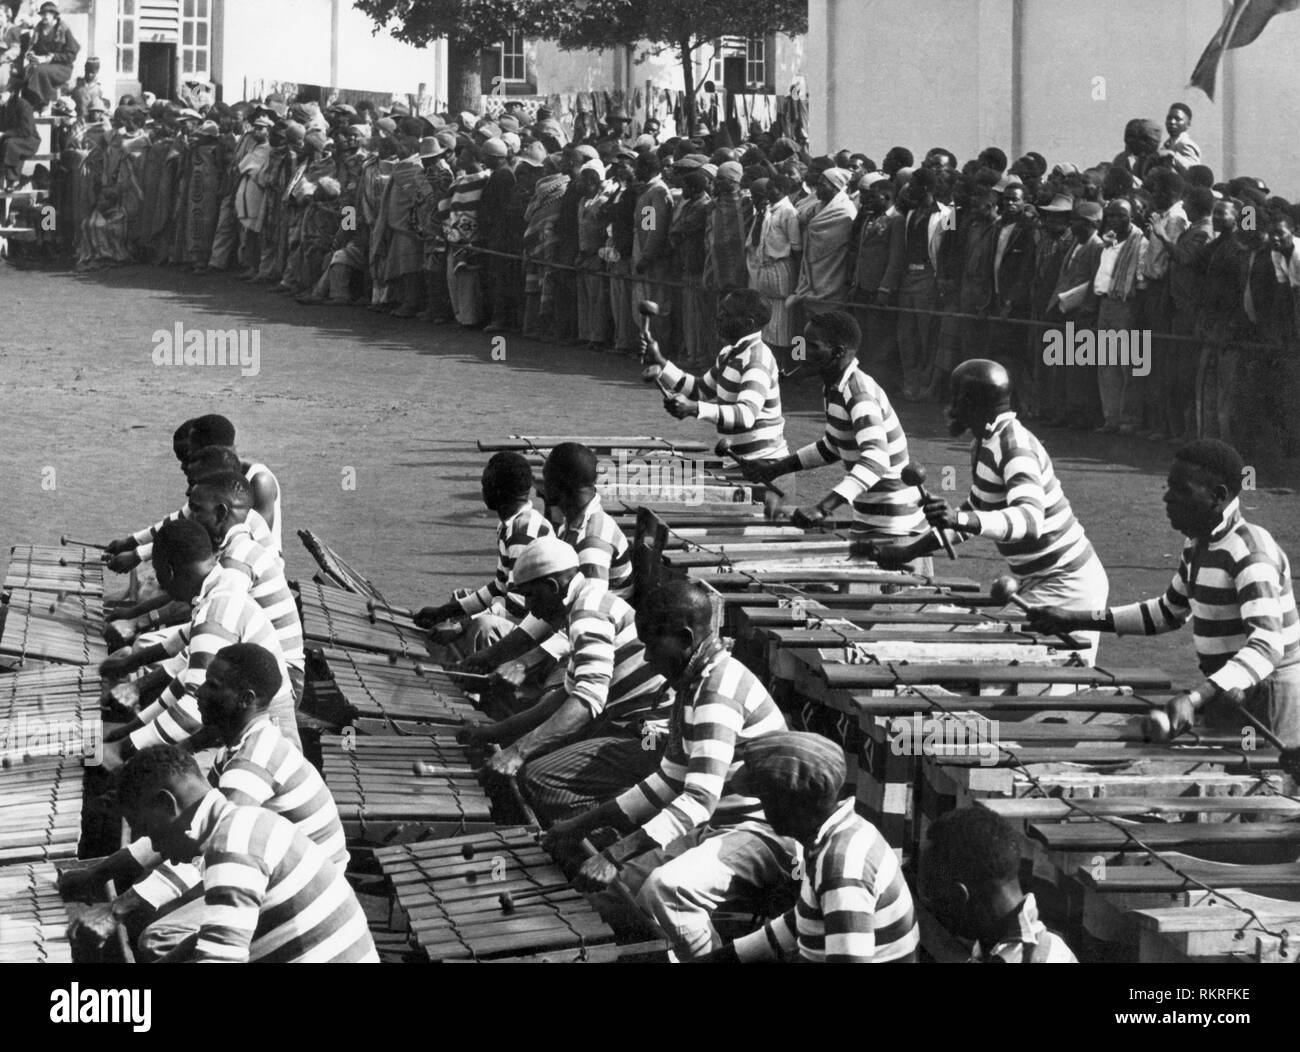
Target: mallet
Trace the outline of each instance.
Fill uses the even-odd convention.
[[[924,467],[919,465],[910,464],[901,471],[901,480],[907,485],[916,487],[923,502],[929,500],[930,496],[923,486],[926,479],[926,471]],[[937,538],[951,561],[956,559],[955,551],[944,529],[935,528],[931,531]]]
[[[522,901],[542,897],[546,895],[571,890],[571,885],[566,882],[529,888],[514,892],[506,891],[498,895],[498,901],[503,912],[508,915],[514,912],[516,904]]]
[[[476,683],[481,685],[485,685],[491,677],[486,674],[471,673],[453,670],[444,670],[443,674],[449,677],[465,681],[472,684]]]
[[[746,467],[746,461],[733,452],[730,440],[724,437],[719,439],[714,451],[716,456],[727,457],[742,468]],[[766,487],[778,496],[784,499],[787,494],[773,482],[767,482]]]
[[[77,546],[95,549],[101,551],[106,551],[108,546],[91,542],[76,540],[65,534],[60,536],[60,544],[63,546]]]
[[[424,761],[416,760],[412,762],[412,771],[415,776],[425,778],[453,778],[466,775],[466,770],[453,768],[431,764]]]
[[[660,307],[655,301],[643,300],[638,303],[639,327],[647,346],[653,341],[650,329],[650,318],[660,316]],[[644,352],[641,359],[643,364],[642,377],[645,382],[652,383],[657,380],[661,372],[661,367],[655,364],[647,364]]]
[[[1255,727],[1269,744],[1282,751],[1288,748],[1275,733],[1244,707],[1244,695],[1242,691],[1234,688],[1226,693],[1227,699],[1231,702],[1241,715]]]
[[[1028,603],[1018,596],[1019,583],[1015,578],[1009,575],[1002,575],[994,579],[990,587],[990,596],[999,603],[1015,605],[1023,611],[1029,613],[1031,609]],[[1068,632],[1057,633],[1060,639],[1073,649],[1087,649],[1087,645]]]

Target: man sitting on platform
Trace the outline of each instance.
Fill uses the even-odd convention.
[[[344,832],[335,803],[320,774],[284,736],[269,718],[268,708],[282,686],[277,660],[269,651],[251,644],[232,644],[217,653],[196,696],[205,727],[214,728],[224,742],[208,780],[234,805],[265,808],[284,817],[321,849],[342,872],[350,862]],[[94,905],[79,919],[79,925],[104,941],[130,916],[149,911],[164,913],[147,926],[137,942],[137,955],[153,960],[175,949],[185,938],[198,931],[203,915],[202,875],[191,863],[169,865],[144,836],[95,865],[63,874],[59,890],[73,896],[97,890],[109,879],[134,885],[112,903]]]
[[[1040,922],[1034,894],[1026,894],[1020,885],[1021,837],[1003,818],[981,807],[965,807],[946,813],[930,826],[920,861],[920,898],[941,925],[958,937],[973,941],[971,963],[1077,963],[1076,957],[1064,941]]]
[[[667,729],[667,685],[646,662],[631,606],[610,592],[603,581],[583,576],[573,547],[553,537],[542,537],[525,548],[514,568],[514,585],[532,615],[566,633],[570,645],[563,685],[548,690],[535,706],[509,719],[479,728],[465,738],[509,745],[486,762],[487,770],[507,776],[519,773],[524,791],[543,820],[567,817],[616,796],[656,769]]]
[[[422,627],[429,630],[442,621],[472,617],[472,626],[467,641],[470,652],[480,650],[501,640],[524,619],[526,611],[520,598],[510,590],[513,568],[522,551],[538,537],[555,535],[551,524],[533,505],[534,481],[531,467],[525,457],[515,452],[498,452],[491,457],[482,473],[481,488],[483,503],[501,520],[497,530],[497,567],[494,579],[472,592],[457,595],[443,605],[421,609],[413,620]]]
[[[120,803],[134,834],[148,836],[162,856],[175,864],[202,855],[203,909],[194,941],[187,940],[158,962],[377,963],[378,958],[364,913],[339,864],[284,817],[262,807],[237,805],[205,780],[192,756],[175,745],[144,749],[127,763],[117,786]]]
[[[725,903],[744,899],[749,906],[763,893],[792,882],[799,851],[796,843],[778,834],[766,820],[760,801],[734,786],[746,746],[762,736],[787,729],[783,715],[757,678],[727,650],[712,628],[712,608],[708,592],[698,583],[674,581],[650,593],[638,614],[637,625],[649,664],[673,686],[676,696],[670,718],[669,737],[659,769],[614,800],[551,827],[547,842],[557,850],[606,825],[631,833],[582,865],[574,886],[593,892],[620,881],[658,923],[679,959],[695,959],[722,945],[710,915]]]
[[[1030,628],[1051,633],[1080,628],[1128,634],[1157,634],[1181,628],[1190,618],[1202,681],[1194,690],[1178,693],[1167,705],[1171,736],[1190,728],[1199,709],[1210,727],[1234,732],[1249,726],[1238,705],[1264,723],[1289,747],[1300,747],[1300,627],[1288,557],[1267,530],[1244,520],[1240,503],[1245,467],[1237,450],[1217,440],[1203,439],[1180,448],[1170,470],[1163,499],[1170,524],[1187,538],[1173,581],[1162,596],[1119,607],[1088,609],[1060,606],[1034,606],[1029,616]]]
[[[111,771],[136,751],[154,744],[186,742],[197,734],[202,726],[195,695],[215,654],[230,642],[254,643],[272,652],[281,666],[281,685],[271,706],[271,715],[283,733],[296,747],[299,743],[288,669],[275,630],[266,614],[250,593],[248,578],[237,571],[222,569],[206,529],[195,521],[181,519],[164,525],[154,545],[153,562],[160,583],[175,600],[193,603],[193,614],[184,651],[185,666],[156,700],[114,734],[114,741],[104,747],[104,766]]]
[[[783,960],[824,963],[914,963],[919,936],[911,895],[894,851],[877,829],[855,813],[855,799],[839,799],[847,773],[842,748],[828,739],[811,733],[781,732],[760,738],[747,745],[735,788],[757,796],[774,831],[802,843],[804,854],[800,898],[795,907],[762,928],[709,955],[708,959],[720,962],[753,962]]]

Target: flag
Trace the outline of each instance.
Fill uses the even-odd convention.
[[[1189,86],[1199,88],[1213,101],[1217,72],[1224,50],[1244,47],[1257,39],[1274,15],[1300,8],[1300,0],[1234,0],[1232,10],[1228,12],[1222,25],[1203,53],[1192,74]]]

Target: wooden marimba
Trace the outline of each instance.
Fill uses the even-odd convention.
[[[463,726],[474,711],[474,706],[452,677],[432,662],[392,661],[382,656],[362,651],[322,647],[317,653],[329,676],[328,688],[337,694],[348,718],[339,720],[339,724],[350,723],[357,731],[367,734],[401,733],[416,734]],[[313,691],[319,694],[326,685],[312,679]]]
[[[559,865],[538,845],[536,831],[516,826],[468,836],[375,849],[375,856],[393,889],[396,909],[403,915],[412,939],[432,961],[562,960],[567,961],[606,961],[618,959],[613,933],[582,894],[572,889]],[[508,914],[499,898],[508,892],[515,901]]]
[[[2,587],[4,591],[19,589],[30,591],[80,594],[102,597],[104,588],[104,565],[97,553],[89,549],[22,545],[12,547],[9,563]]]
[[[307,641],[335,648],[356,649],[388,654],[396,654],[410,659],[428,661],[427,633],[416,625],[410,617],[385,606],[371,607],[373,600],[338,588],[313,582],[301,582],[296,586],[304,635]]]
[[[385,844],[432,836],[447,837],[492,828],[491,802],[477,779],[465,748],[455,743],[454,735],[370,736],[349,733],[342,735],[326,735],[321,738],[323,776],[336,802],[348,839],[367,844]],[[423,765],[423,775],[415,772],[416,765]]]
[[[75,857],[81,837],[83,773],[82,754],[28,755],[29,750],[22,745],[0,757],[0,866]],[[49,748],[43,744],[30,751],[39,753]]]
[[[4,611],[3,628],[0,632],[0,664],[10,668],[21,668],[32,662],[54,662],[64,664],[96,667],[109,655],[102,637],[103,628],[102,613],[99,621],[78,621],[56,616],[44,616],[51,604],[29,598],[9,602]]]
[[[57,871],[52,863],[41,861],[0,866],[0,963],[72,963],[71,947],[66,934],[68,923],[67,909],[57,888]]]

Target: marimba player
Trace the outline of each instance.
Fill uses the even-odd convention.
[[[285,818],[330,858],[341,872],[350,862],[344,832],[334,799],[318,771],[269,719],[269,705],[282,686],[277,659],[269,651],[251,644],[233,644],[222,649],[213,660],[196,695],[205,727],[214,729],[223,741],[208,779],[233,805],[263,807]],[[136,948],[139,959],[152,960],[162,957],[198,931],[204,910],[202,876],[192,863],[168,864],[145,836],[93,866],[64,873],[59,888],[71,896],[100,888],[107,879],[132,886],[110,904],[93,905],[81,919],[80,926],[100,940],[111,937],[117,925],[135,913],[148,912],[158,915],[141,933]]]
[[[569,817],[617,795],[656,770],[666,736],[669,693],[664,679],[646,661],[631,605],[611,593],[604,581],[581,575],[577,551],[550,535],[528,544],[514,565],[513,584],[531,614],[562,631],[570,642],[563,684],[546,692],[535,706],[518,715],[475,731],[477,740],[504,742],[507,747],[487,760],[487,770],[506,776],[519,774],[522,786],[543,819]]]
[[[1238,701],[1289,747],[1300,747],[1300,630],[1289,559],[1268,531],[1245,520],[1239,503],[1246,467],[1237,451],[1221,441],[1201,438],[1179,449],[1167,478],[1164,502],[1170,524],[1186,537],[1180,564],[1163,596],[1109,609],[1059,605],[1035,607],[1030,616],[1031,628],[1052,632],[1085,626],[1110,632],[1148,635],[1177,630],[1191,618],[1194,644],[1203,680],[1193,689],[1174,696],[1167,705],[1171,735],[1187,729],[1200,710],[1209,726],[1236,731],[1243,727]]]
[[[706,959],[721,962],[754,962],[782,960],[822,963],[914,963],[920,938],[912,900],[896,854],[875,827],[856,814],[854,798],[839,800],[847,773],[842,747],[817,734],[784,731],[759,738],[748,744],[734,787],[757,797],[774,832],[800,842],[804,850],[799,901],[791,910],[757,930],[708,955]]]
[[[919,866],[919,897],[940,924],[957,936],[973,941],[971,963],[1077,963],[1077,959],[1066,943],[1039,920],[1035,895],[1023,891],[1020,882],[1022,837],[1004,818],[980,807],[965,807],[948,812],[929,827]]]
[[[205,780],[192,756],[179,746],[165,745],[146,748],[129,760],[119,776],[118,800],[134,834],[148,837],[167,861],[178,864],[202,856],[203,908],[196,935],[157,962],[378,963],[378,956],[361,907],[340,866],[287,819],[264,808],[235,804]]]
[[[787,729],[783,715],[758,679],[725,648],[713,629],[709,594],[697,583],[675,581],[651,592],[638,612],[637,624],[649,664],[669,681],[676,691],[667,745],[658,770],[621,795],[588,812],[552,826],[547,841],[556,850],[598,828],[610,826],[631,833],[582,864],[574,885],[583,891],[599,891],[619,880],[658,924],[680,960],[694,959],[722,945],[710,914],[728,901],[753,900],[769,889],[787,887],[793,895],[795,869],[800,850],[796,842],[777,833],[765,818],[760,800],[734,788],[746,745],[762,736]]]
[[[431,629],[440,622],[464,618],[473,619],[468,641],[470,651],[478,651],[505,638],[527,615],[520,597],[511,593],[512,570],[522,551],[537,538],[555,535],[552,525],[533,503],[535,484],[531,466],[525,457],[515,452],[503,451],[493,454],[482,472],[481,489],[483,504],[499,518],[497,533],[497,564],[494,578],[475,590],[454,597],[440,605],[422,608],[413,619],[421,627]]]
[[[969,431],[974,437],[971,453],[972,487],[968,499],[956,510],[940,497],[932,497],[925,503],[925,515],[934,530],[907,544],[877,547],[875,555],[881,566],[896,566],[941,547],[935,530],[945,530],[951,542],[960,543],[972,536],[990,536],[1018,579],[1020,596],[1027,601],[1095,610],[1105,606],[1109,588],[1107,575],[1062,489],[1051,460],[1038,438],[1021,423],[1012,409],[1012,385],[1005,367],[991,360],[973,359],[960,364],[951,375],[952,396],[948,414],[950,432],[955,438]],[[1098,638],[1095,624],[1078,633],[1091,647],[1079,655],[1090,664],[1095,660]]]

